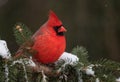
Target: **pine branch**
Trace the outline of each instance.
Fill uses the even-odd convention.
[[[34,44],[31,38],[32,34],[32,33],[27,27],[27,26],[21,23],[17,23],[14,28],[14,35],[16,39],[16,41],[20,46],[20,47],[16,53],[14,57],[14,59],[18,58],[20,55],[25,56],[26,54],[26,57],[28,53],[30,56],[31,52],[32,54],[36,53],[36,51],[31,49],[31,48],[33,45]]]
[[[8,82],[8,78],[9,78],[9,82],[25,82],[23,81],[30,82],[98,82],[96,81],[105,82],[115,82],[116,78],[119,77],[120,77],[120,63],[106,59],[102,59],[97,61],[89,61],[88,58],[88,52],[84,47],[78,46],[72,50],[72,53],[77,55],[79,58],[79,63],[74,65],[70,64],[65,64],[63,67],[64,62],[58,65],[53,64],[49,64],[45,65],[32,60],[30,57],[32,55],[36,53],[36,51],[31,48],[34,44],[34,43],[31,39],[32,32],[23,24],[19,23],[17,25],[16,23],[14,30],[14,34],[16,38],[17,42],[20,46],[19,50],[16,52],[19,54],[23,54],[25,55],[20,55],[19,58],[13,58],[13,60],[7,60],[7,62],[6,61],[6,60],[0,57],[0,65],[1,63],[0,70],[0,74],[1,82]],[[9,69],[9,73],[7,77],[7,72],[5,75],[5,70],[6,70],[5,66],[8,67]],[[30,63],[34,63],[32,65],[28,64]],[[68,58],[68,62],[70,61]],[[16,61],[18,63],[15,63]],[[13,65],[14,62],[15,64]],[[7,64],[7,66],[5,65]]]
[[[105,81],[114,82],[116,78],[120,76],[120,63],[118,62],[117,62],[110,60],[106,59],[102,59],[94,63],[97,65],[94,67],[94,69],[96,73],[97,78],[98,77],[103,81]]]
[[[18,44],[19,45],[23,44],[25,42],[30,39],[31,39],[32,33],[28,28],[27,26],[21,23],[17,23],[14,27],[13,29],[14,31],[14,35],[16,39],[16,41]]]
[[[89,58],[88,54],[88,51],[86,50],[87,49],[81,46],[80,47],[78,46],[74,48],[73,49],[71,53],[76,54],[79,58],[79,62],[84,65],[89,65],[88,56]]]

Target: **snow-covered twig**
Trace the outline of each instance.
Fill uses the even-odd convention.
[[[87,75],[95,76],[95,71],[93,71],[93,67],[96,66],[92,64],[88,66],[83,69]]]
[[[58,70],[56,71],[59,72],[61,71],[64,70],[65,66],[68,65],[74,66],[78,64],[79,58],[75,55],[67,52],[63,52],[63,53],[60,57],[55,63],[56,66],[62,63],[62,64]]]
[[[95,82],[100,82],[99,77],[98,79],[97,77]]]
[[[22,63],[23,67],[23,68],[25,75],[26,82],[28,82],[28,79],[26,69],[24,62]]]
[[[25,75],[24,78],[25,76],[26,82],[28,82],[28,80],[26,68],[25,64],[23,59],[18,59],[20,60],[13,61],[12,65],[11,66],[15,65],[17,63],[22,64]]]
[[[33,63],[32,57],[28,58],[25,58],[23,59],[25,64],[26,65],[30,67],[35,67],[36,65],[34,61]]]
[[[45,75],[43,69],[42,71],[42,78],[41,82],[49,82],[47,80],[47,76]]]
[[[5,69],[5,73],[4,71],[5,75],[5,82],[8,82],[9,80],[9,76],[8,78],[9,74],[9,69],[7,63],[5,63],[4,67]]]
[[[66,52],[63,52],[63,53],[58,60],[59,61],[54,62],[57,64],[59,64],[59,62],[63,61],[64,62],[64,66],[68,64],[74,66],[78,63],[79,59],[76,55]]]
[[[28,58],[25,58],[14,61],[13,62],[11,65],[12,66],[16,64],[17,63],[23,64],[21,63],[25,62],[23,63],[27,66],[34,67],[37,65],[33,62],[32,57]]]

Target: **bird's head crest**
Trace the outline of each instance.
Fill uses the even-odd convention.
[[[50,25],[57,25],[55,26],[62,24],[62,23],[57,16],[51,9],[49,12],[49,19],[48,20]]]

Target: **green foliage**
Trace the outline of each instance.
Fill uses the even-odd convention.
[[[5,81],[4,70],[5,69],[4,66],[5,63],[1,57],[0,58],[0,79],[1,77],[0,82],[4,82]]]
[[[10,69],[10,76],[9,77],[11,78],[11,82],[20,82],[25,81],[24,75],[25,77],[24,73],[23,68],[21,64],[17,64],[13,66],[10,66],[9,71]],[[13,70],[15,71],[12,71]],[[22,78],[22,79],[21,80],[21,78]]]
[[[88,51],[86,50],[87,49],[81,46],[80,47],[78,46],[74,48],[73,49],[71,53],[76,54],[78,56],[79,60],[79,62],[85,64],[83,65],[88,65],[89,63],[88,59],[89,55],[88,57]]]
[[[19,23],[18,23],[14,26],[13,31],[14,29],[14,35],[16,39],[16,41],[18,44],[19,45],[23,44],[25,41],[30,39],[32,35],[32,31],[31,33],[30,29],[28,29],[28,28],[25,24]],[[20,26],[20,28],[22,31],[20,33],[19,29],[15,28],[18,26]]]
[[[96,73],[97,78],[98,77],[103,81],[114,82],[116,78],[120,76],[120,63],[110,60],[106,59],[103,59],[99,60],[93,63],[97,65],[94,67],[94,69]]]
[[[86,64],[84,65],[79,65],[79,64],[76,66],[66,65],[66,66],[61,68],[61,75],[57,77],[52,77],[48,76],[47,81],[50,82],[82,82],[81,80],[83,80],[83,82],[91,82],[95,82],[96,78],[99,78],[100,82],[115,82],[115,80],[119,75],[120,77],[120,63],[113,61],[105,59],[100,59],[102,60],[91,62],[93,63],[89,62],[86,58],[88,58],[88,55],[84,53],[86,53],[87,53],[85,48],[81,47],[76,46],[78,47],[74,48],[72,52],[78,55],[79,55],[79,53],[83,55],[84,54],[84,56],[79,56],[81,57],[85,57],[80,59],[82,59],[85,61],[81,61],[79,61],[83,63],[83,64],[87,62],[87,64]],[[8,61],[7,64],[8,64],[9,72],[9,82],[22,82],[26,81],[25,74],[25,70],[24,72],[23,65],[21,64],[16,64],[12,66],[10,65],[12,65],[14,61]],[[42,82],[42,78],[43,78],[41,73],[33,73],[28,70],[30,69],[26,69],[27,76],[28,78],[27,77],[28,82]],[[4,64],[5,66],[5,62],[1,57],[0,64],[1,64],[0,69],[0,75],[1,79],[0,81],[3,82],[5,81],[4,70],[5,72]],[[95,71],[95,76],[89,75],[88,76],[85,72],[85,68],[84,70],[85,67],[87,70],[87,66],[89,66],[91,65],[93,65],[92,69]],[[89,65],[88,65],[88,61],[89,63]]]
[[[97,61],[88,61],[88,54],[87,50],[83,47],[81,47],[77,46],[77,47],[73,49],[72,53],[77,54],[77,57],[78,55],[80,61],[79,62],[81,63],[76,66],[79,66],[76,68],[82,68],[84,69],[79,69],[82,71],[80,71],[81,73],[79,74],[82,74],[82,78],[84,82],[95,82],[96,78],[99,78],[100,82],[115,82],[115,79],[118,77],[120,77],[120,63],[118,62],[113,61],[111,60],[105,59],[101,59]],[[92,65],[94,66],[92,68],[95,73],[95,76],[87,75],[85,72],[84,68],[86,68],[87,70],[87,66],[89,66]],[[82,63],[84,64],[83,66],[81,65],[80,64]]]

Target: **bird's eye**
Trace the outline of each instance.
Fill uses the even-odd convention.
[[[57,30],[62,26],[64,25],[59,25],[61,26],[55,26],[53,27],[55,31],[59,31]]]
[[[55,26],[53,27],[56,32],[58,32],[58,29],[62,27],[60,26],[64,26],[62,25],[58,26]]]
[[[64,25],[58,25],[60,26],[55,26],[53,27],[57,35],[63,36],[65,34],[62,32],[58,32],[59,28],[60,28]]]

